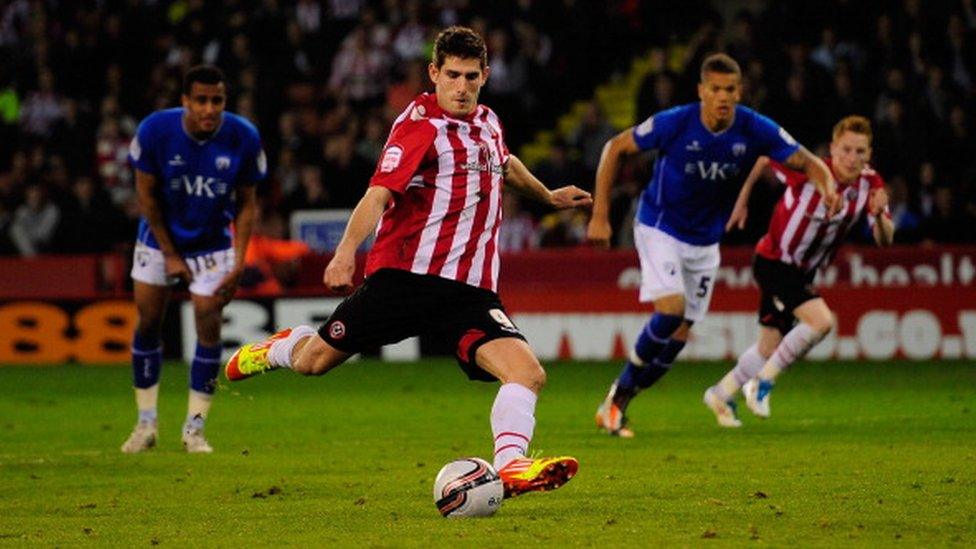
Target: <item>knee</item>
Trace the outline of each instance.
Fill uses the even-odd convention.
[[[547,374],[541,365],[537,362],[525,368],[521,368],[505,379],[500,379],[504,383],[516,383],[525,386],[537,394],[541,392],[547,381]]]
[[[828,314],[817,317],[810,322],[810,326],[821,339],[827,336],[836,326],[836,321],[833,314],[828,313]]]
[[[758,343],[757,350],[763,359],[768,359],[773,353],[781,340],[781,338],[761,338]]]

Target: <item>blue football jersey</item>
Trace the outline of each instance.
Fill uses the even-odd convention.
[[[129,147],[129,160],[133,167],[156,177],[161,193],[160,208],[176,248],[183,254],[201,253],[229,248],[231,244],[230,225],[236,215],[234,191],[240,187],[253,185],[266,177],[267,162],[257,129],[243,117],[225,111],[219,129],[206,141],[198,141],[185,131],[182,120],[184,108],[174,108],[155,112],[142,121]],[[141,218],[138,231],[138,241],[158,250],[158,244],[146,220]]]
[[[641,150],[657,149],[658,153],[650,183],[642,193],[637,218],[640,223],[657,228],[683,242],[695,245],[710,245],[719,242],[741,186],[759,156],[767,156],[779,162],[784,161],[799,148],[797,142],[783,129],[770,119],[746,107],[737,105],[733,124],[724,131],[713,133],[705,127],[700,118],[701,103],[694,103],[676,107],[655,114],[634,128],[633,137]]]

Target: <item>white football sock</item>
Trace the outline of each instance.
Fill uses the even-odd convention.
[[[189,389],[187,420],[189,420],[198,416],[203,419],[207,418],[212,403],[213,395],[206,393]]]
[[[156,421],[159,385],[158,383],[148,388],[135,388],[135,397],[139,414],[139,421],[151,423]]]
[[[758,344],[754,344],[741,354],[734,368],[727,373],[713,389],[718,397],[724,401],[731,400],[745,383],[757,375],[762,368],[766,360],[758,351]]]
[[[301,325],[292,329],[291,333],[287,337],[272,344],[268,352],[268,359],[272,366],[286,368],[291,368],[292,351],[297,343],[304,338],[315,335],[318,332],[313,328],[306,325]]]
[[[810,326],[804,323],[799,323],[785,335],[760,372],[758,376],[761,380],[773,381],[779,374],[793,363],[801,359],[818,343],[825,337],[827,333],[822,333],[815,330]]]
[[[499,470],[512,460],[526,455],[533,434],[535,422],[534,411],[537,399],[537,395],[525,386],[514,383],[508,383],[501,386],[495,399],[491,413],[491,424],[494,437],[494,468]]]

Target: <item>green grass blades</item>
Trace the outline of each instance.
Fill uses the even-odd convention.
[[[498,385],[468,382],[449,360],[395,365],[366,360],[352,363],[323,378],[303,378],[285,370],[220,388],[207,428],[213,455],[186,455],[178,439],[186,405],[186,366],[168,363],[163,371],[159,447],[146,455],[123,455],[118,450],[136,419],[128,369],[115,367],[0,368],[0,544],[229,545],[271,544],[369,546],[659,545],[746,544],[794,545],[975,544],[976,533],[976,368],[970,363],[804,363],[784,375],[772,396],[773,418],[761,422],[740,405],[744,427],[722,430],[701,402],[702,391],[721,376],[729,364],[678,363],[674,372],[634,401],[629,412],[637,437],[627,441],[598,434],[592,416],[620,365],[607,363],[558,363],[548,365],[549,383],[539,402],[534,450],[578,457],[581,473],[561,490],[508,500],[493,518],[468,520],[441,519],[430,499],[433,479],[441,465],[460,456],[492,456],[489,413]]]

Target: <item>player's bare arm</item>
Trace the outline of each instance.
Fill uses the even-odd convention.
[[[562,187],[551,191],[527,169],[523,162],[514,155],[510,155],[504,167],[504,175],[506,184],[512,189],[529,198],[557,209],[561,209],[590,206],[593,201],[590,193],[572,185]]]
[[[177,277],[188,283],[192,280],[192,273],[185,261],[179,253],[168,230],[157,198],[158,186],[158,180],[154,175],[135,169],[137,198],[142,212],[164,256],[167,277]]]
[[[738,196],[731,215],[725,227],[726,233],[736,227],[742,231],[745,227],[748,216],[748,206],[749,198],[756,182],[762,175],[764,171],[769,164],[769,158],[761,155],[757,160],[744,183]]]
[[[804,172],[811,181],[813,181],[818,191],[821,195],[828,210],[828,216],[832,216],[840,210],[841,204],[840,197],[836,191],[836,183],[830,170],[824,162],[802,146],[783,163],[791,169]]]
[[[616,177],[621,157],[634,154],[640,150],[633,136],[634,127],[632,127],[621,132],[607,142],[602,151],[596,174],[596,180],[592,216],[587,228],[587,238],[590,243],[605,248],[609,248],[612,231],[609,219],[610,192]]]
[[[323,282],[329,289],[338,293],[347,293],[353,289],[353,277],[355,270],[355,255],[358,248],[374,230],[387,205],[394,195],[391,190],[381,186],[372,186],[367,191],[354,210],[341,240],[332,259],[326,267],[323,278]]]
[[[229,302],[236,292],[239,282],[244,270],[246,252],[255,221],[257,210],[256,186],[244,186],[236,190],[237,212],[234,223],[234,236],[235,264],[233,270],[224,277],[215,292],[225,303]]]
[[[895,227],[893,221],[887,213],[888,203],[888,194],[885,188],[879,188],[872,192],[869,199],[869,213],[876,218],[872,230],[873,236],[876,243],[879,247],[887,247],[893,244]]]

